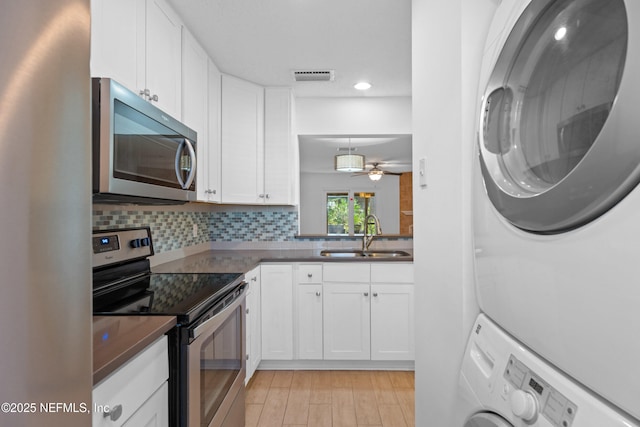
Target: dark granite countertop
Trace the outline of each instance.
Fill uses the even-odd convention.
[[[94,386],[135,356],[176,325],[176,318],[172,316],[93,316],[93,382]]]
[[[153,273],[218,273],[239,272],[246,273],[261,263],[266,262],[396,262],[412,262],[414,257],[362,258],[325,257],[320,255],[321,249],[270,249],[268,250],[210,250],[158,265],[152,268]],[[408,252],[412,254],[411,250],[402,249]]]

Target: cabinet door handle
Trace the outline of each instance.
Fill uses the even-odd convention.
[[[368,297],[369,293],[367,292],[365,292],[364,295],[366,297]]]
[[[158,102],[159,99],[157,94],[155,94],[150,97],[150,101]]]
[[[314,294],[319,297],[320,295],[321,297],[321,293],[319,291]]]
[[[372,297],[377,297],[378,295],[377,291],[376,293],[375,291],[372,295],[374,296]]]
[[[255,276],[254,275],[251,279],[251,281],[256,282],[257,281],[257,277]]]
[[[250,310],[249,308],[246,308],[246,314],[249,314]]]
[[[313,276],[313,274],[311,273],[309,273],[307,274],[308,278],[312,278]]]
[[[111,408],[107,411],[104,412],[103,416],[104,418],[108,418],[113,422],[118,420],[122,414],[122,405],[120,404]]]

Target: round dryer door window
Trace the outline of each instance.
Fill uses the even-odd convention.
[[[486,413],[479,413],[474,415],[465,423],[463,427],[512,427],[514,426],[503,418],[493,413],[484,412]]]
[[[506,40],[488,80],[481,107],[479,138],[481,168],[487,193],[497,210],[512,224],[524,230],[537,233],[558,233],[579,227],[600,216],[628,194],[640,180],[640,81],[640,37],[629,38],[629,23],[640,26],[640,3],[632,0],[538,0],[530,2],[514,25]]]

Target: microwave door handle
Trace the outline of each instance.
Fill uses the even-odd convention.
[[[175,162],[175,172],[177,180],[180,186],[184,189],[185,187],[184,182],[182,178],[181,171],[181,159],[182,153],[184,149],[184,142],[179,145],[177,151],[176,149]]]
[[[196,153],[192,143],[186,138],[184,141],[187,147],[191,162],[190,161],[191,167],[190,172],[187,178],[186,182],[183,187],[184,189],[188,189],[191,185],[196,176],[196,172],[197,162]]]
[[[184,139],[183,143],[181,144],[176,152],[175,163],[175,171],[178,182],[182,189],[188,189],[195,178],[196,166],[196,154],[192,144],[188,139]],[[183,151],[185,146],[186,146],[189,154],[191,167],[186,182],[182,180],[181,167],[181,159]]]

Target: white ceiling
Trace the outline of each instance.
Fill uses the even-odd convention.
[[[407,96],[411,96],[411,0],[168,0],[222,72],[266,86],[293,86],[297,97]],[[294,82],[291,71],[308,69],[335,69],[335,82]],[[361,80],[369,81],[374,87],[365,92],[357,91],[352,85]]]
[[[346,150],[338,151],[339,148],[349,148],[349,141],[354,154],[364,154],[368,171],[374,163],[379,163],[379,169],[391,172],[406,172],[411,171],[412,142],[412,135],[300,135],[300,171],[308,173],[334,173],[334,156],[338,154],[348,154]]]

